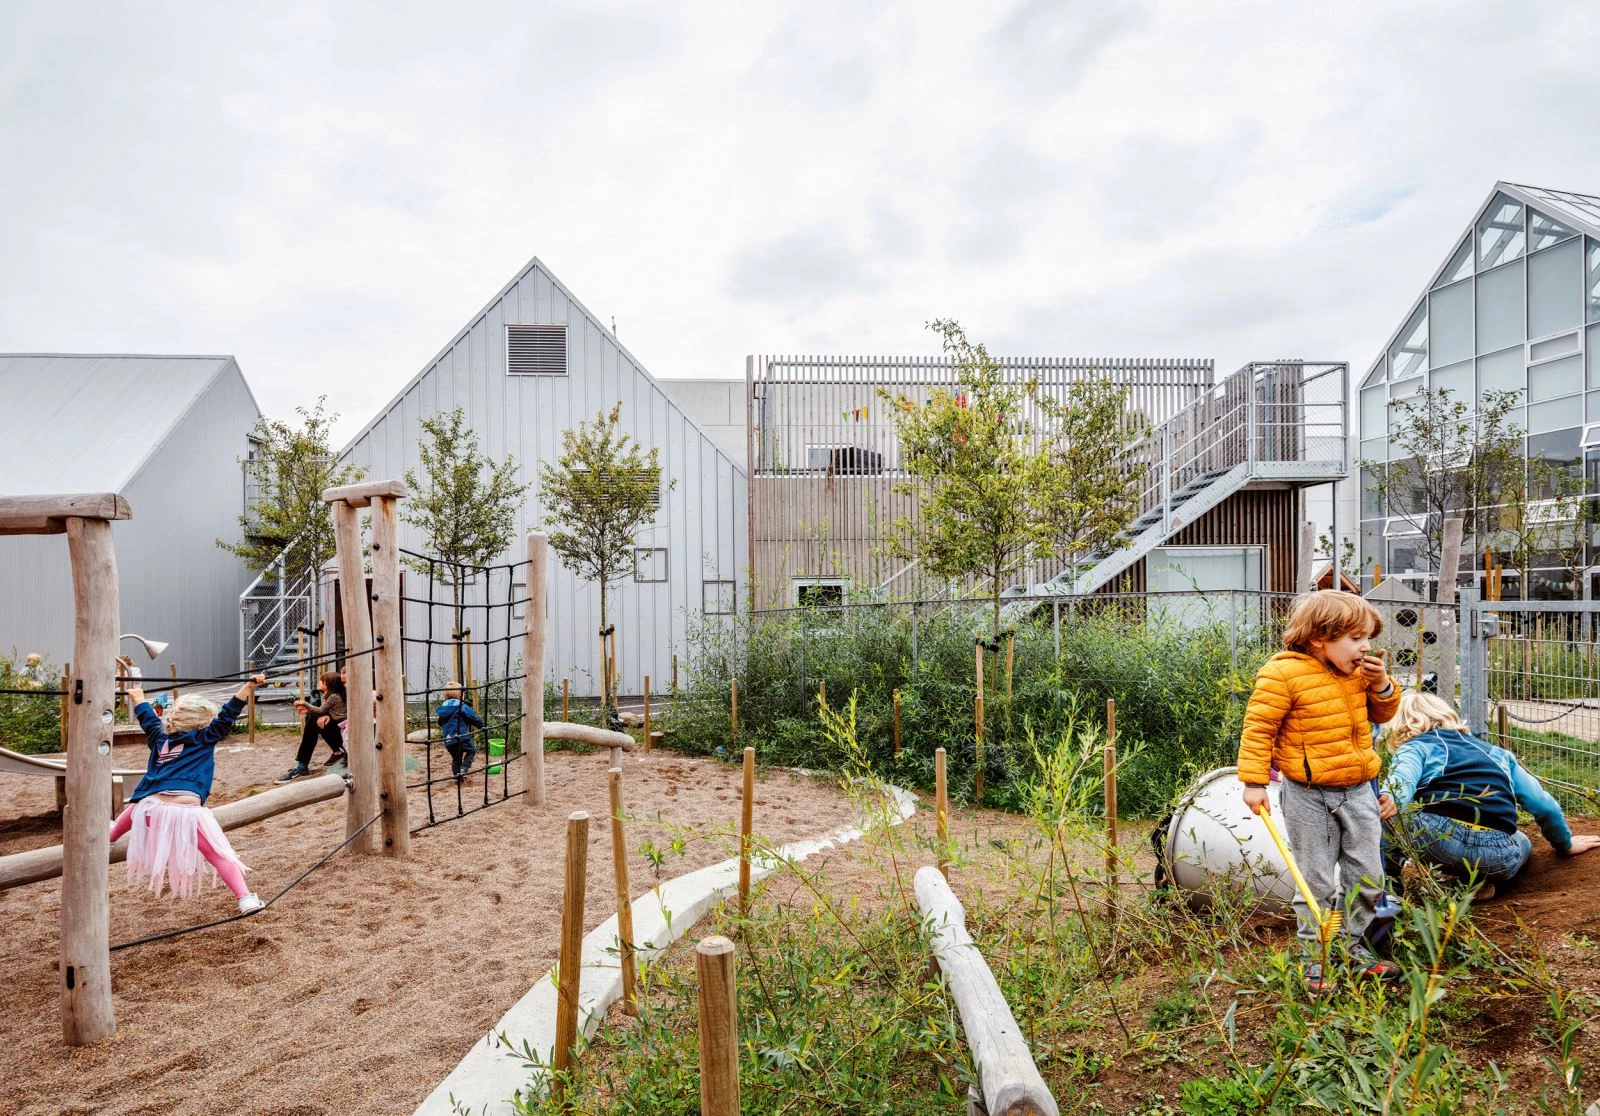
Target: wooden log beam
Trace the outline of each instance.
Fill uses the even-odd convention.
[[[240,828],[286,812],[342,796],[346,791],[345,778],[340,775],[323,775],[296,781],[244,799],[214,807],[213,812],[224,831]],[[0,891],[58,877],[62,873],[63,847],[58,845],[0,857]],[[109,847],[108,864],[121,862],[126,859],[128,840],[126,836]]]
[[[966,928],[964,909],[937,868],[925,866],[917,871],[913,884],[925,924],[929,927],[931,948],[956,1002],[989,1116],[1058,1116],[1059,1109],[1037,1069],[1022,1033],[993,975]]]
[[[559,721],[544,721],[543,726],[544,739],[555,739],[595,746],[631,751],[637,744],[628,733],[581,724]]]
[[[74,516],[66,520],[75,610],[73,663],[78,664],[68,698],[69,721],[62,851],[62,883],[59,924],[60,1017],[64,1041],[73,1047],[108,1039],[116,1030],[110,975],[107,849],[111,788],[112,724],[117,701],[114,661],[118,650],[119,584],[110,524],[106,519]]]
[[[99,520],[126,520],[131,518],[131,509],[126,499],[116,493],[88,493],[17,496],[0,496],[0,530],[16,527],[31,529],[38,523],[76,518]],[[61,528],[49,527],[46,533],[60,533],[65,529],[64,524]]]
[[[374,498],[406,498],[409,494],[404,482],[397,480],[383,480],[366,482],[327,489],[322,494],[323,501],[327,503],[342,502],[352,507],[360,508],[369,506]]]

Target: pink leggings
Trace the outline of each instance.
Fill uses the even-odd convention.
[[[198,836],[198,848],[205,860],[212,865],[218,875],[236,898],[241,898],[250,893],[243,874],[237,863],[216,853],[203,834]],[[130,830],[136,804],[130,804],[115,820],[110,831],[110,840],[114,842]]]

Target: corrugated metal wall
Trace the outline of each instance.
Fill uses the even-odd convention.
[[[617,626],[620,693],[639,693],[646,672],[657,692],[669,685],[673,654],[684,651],[687,624],[700,614],[707,593],[742,603],[747,567],[744,469],[721,450],[677,407],[650,374],[568,290],[536,259],[494,299],[343,452],[342,461],[367,467],[371,479],[399,478],[417,464],[422,419],[461,407],[490,457],[513,456],[522,467],[521,478],[535,483],[519,516],[520,532],[541,528],[542,507],[536,486],[538,464],[558,458],[563,433],[622,401],[622,426],[646,448],[658,447],[665,477],[676,481],[653,525],[639,533],[638,546],[666,548],[667,581],[637,584],[631,577],[610,586],[607,619]],[[547,606],[550,626],[547,662],[549,679],[570,678],[575,695],[599,694],[599,590],[556,564]],[[567,326],[568,376],[507,376],[505,330],[507,324],[558,324]],[[428,668],[414,646],[407,656],[408,686],[415,689]],[[426,611],[413,609],[407,616],[407,636],[421,635],[426,628]],[[417,552],[425,549],[418,530],[402,525],[402,545]],[[492,673],[474,667],[478,679],[504,673],[503,650],[495,649]],[[421,595],[423,578],[407,573],[407,594]],[[451,629],[443,611],[434,615],[435,634]],[[478,620],[472,638],[501,632]],[[487,590],[498,600],[507,589],[493,582]],[[479,610],[468,617],[468,626],[486,614]],[[482,584],[468,595],[482,600]]]
[[[215,538],[236,539],[244,494],[239,459],[247,454],[249,433],[259,415],[236,363],[231,360],[124,490],[134,518],[112,524],[120,586],[120,629],[171,643],[169,651],[153,663],[139,655],[145,674],[166,674],[172,661],[186,677],[213,676],[237,671],[238,597],[251,577],[241,561],[214,545]],[[40,651],[59,664],[71,658],[74,606],[66,536],[0,538],[0,650]]]
[[[1164,546],[1225,546],[1258,545],[1265,547],[1265,590],[1277,593],[1294,593],[1297,587],[1299,528],[1299,492],[1291,488],[1249,489],[1234,494],[1171,537]],[[1146,561],[1141,559],[1125,573],[1099,590],[1099,595],[1146,591]]]

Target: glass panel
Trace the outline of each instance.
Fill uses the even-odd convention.
[[[1532,255],[1528,258],[1528,328],[1530,337],[1534,338],[1574,328],[1583,323],[1583,261],[1580,241],[1570,240],[1558,246]]]
[[[1472,275],[1473,270],[1472,249],[1472,239],[1470,234],[1461,244],[1435,280],[1433,287],[1441,287]]]
[[[1530,436],[1560,429],[1571,424],[1574,418],[1574,400],[1559,399],[1553,401],[1534,404],[1527,408],[1527,430]]]
[[[1528,362],[1532,364],[1570,353],[1576,353],[1580,350],[1579,335],[1576,330],[1559,336],[1530,344],[1528,352]]]
[[[1575,354],[1571,356],[1528,367],[1528,402],[1533,403],[1579,392],[1584,389],[1583,361],[1581,355]]]
[[[1387,434],[1387,401],[1385,388],[1381,385],[1374,388],[1364,389],[1361,394],[1360,435],[1368,437]]]
[[[1557,219],[1531,207],[1528,211],[1529,227],[1529,251],[1532,252],[1578,235],[1577,231]]]
[[[1438,367],[1470,358],[1473,354],[1473,331],[1472,282],[1463,282],[1434,291],[1430,297],[1429,332],[1429,347],[1432,366]]]
[[[1590,391],[1587,396],[1586,422],[1595,423],[1600,423],[1600,391]]]
[[[1491,352],[1526,340],[1523,326],[1524,310],[1523,269],[1515,264],[1480,275],[1477,280],[1475,308],[1478,352]]]
[[[1414,395],[1421,391],[1423,386],[1423,379],[1420,375],[1410,379],[1392,384],[1390,388],[1390,396],[1392,400],[1402,400]]]
[[[1382,516],[1383,512],[1382,502],[1375,488],[1375,483],[1377,471],[1370,468],[1362,468],[1360,472],[1361,494],[1361,515],[1363,519],[1368,519]]]
[[[1473,363],[1470,359],[1460,363],[1432,371],[1429,377],[1431,390],[1447,390],[1456,400],[1467,402],[1470,406],[1475,407]]]
[[[1600,243],[1593,240],[1587,240],[1587,320],[1592,322],[1600,319]]]
[[[1391,381],[1400,379],[1422,369],[1427,357],[1427,321],[1426,305],[1419,305],[1389,350],[1390,376]]]
[[[1362,588],[1368,588],[1371,584],[1370,568],[1373,563],[1380,562],[1384,559],[1382,532],[1382,521],[1374,523],[1363,523],[1361,530],[1361,546],[1359,559],[1363,573],[1361,580]]]
[[[1479,358],[1477,364],[1478,391],[1482,393],[1493,390],[1522,392],[1525,388],[1523,356],[1522,347],[1510,349]]]
[[[1360,444],[1360,456],[1362,460],[1383,461],[1387,460],[1386,439],[1382,438],[1363,439]]]
[[[1387,554],[1388,560],[1385,566],[1385,576],[1427,569],[1426,560],[1422,553],[1423,540],[1416,536],[1387,539]]]
[[[1600,388],[1600,325],[1590,327],[1587,331],[1586,353],[1588,364],[1587,386],[1591,388]]]
[[[1384,382],[1386,367],[1386,357],[1381,356],[1363,380],[1361,386],[1365,387]]]
[[[1478,252],[1478,268],[1480,272],[1517,258],[1522,254],[1525,242],[1523,209],[1522,205],[1504,194],[1497,194],[1477,224]]]

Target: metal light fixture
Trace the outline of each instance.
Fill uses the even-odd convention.
[[[146,653],[151,660],[158,658],[168,647],[170,643],[157,640],[150,640],[133,633],[129,633],[119,636],[119,642],[131,639],[136,640],[142,645]]]

